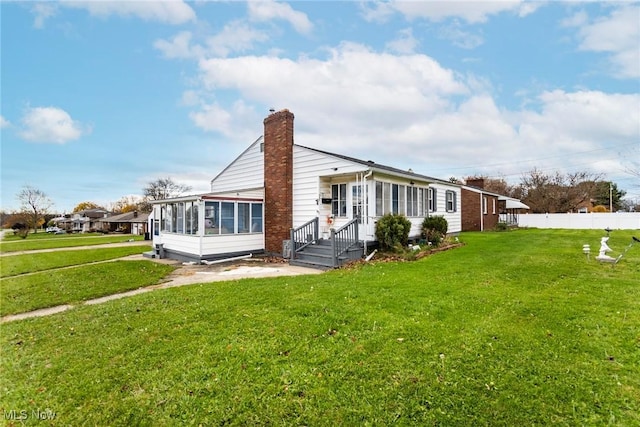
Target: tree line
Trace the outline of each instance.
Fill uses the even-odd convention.
[[[20,210],[9,213],[0,211],[0,222],[3,228],[12,228],[22,237],[26,237],[31,230],[35,233],[58,215],[52,212],[54,203],[42,190],[26,184],[16,196],[20,204]],[[143,197],[132,196],[124,197],[108,206],[103,206],[91,201],[84,201],[75,206],[72,213],[93,209],[103,209],[113,214],[118,214],[137,211],[143,213],[151,212],[151,202],[155,200],[161,200],[179,196],[191,190],[190,186],[179,184],[169,177],[157,179],[148,183],[143,189]]]
[[[467,178],[468,182],[479,178],[484,180],[484,190],[520,200],[530,207],[530,213],[563,213],[584,211],[593,212],[640,211],[640,207],[636,201],[624,199],[626,192],[618,187],[616,183],[603,180],[601,175],[582,171],[570,173],[546,173],[538,169],[533,169],[522,176],[518,184],[510,185],[503,178],[493,179],[482,175]]]

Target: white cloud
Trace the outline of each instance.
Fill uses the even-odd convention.
[[[57,8],[55,4],[51,3],[38,2],[33,5],[31,11],[35,15],[33,27],[39,29],[43,28],[46,20],[57,13]]]
[[[193,90],[187,90],[183,92],[180,102],[180,105],[185,106],[194,106],[199,105],[201,101],[200,96],[197,91]]]
[[[253,28],[241,21],[232,21],[223,27],[220,32],[212,36],[207,37],[202,44],[193,42],[193,34],[188,31],[184,31],[177,34],[170,40],[159,39],[154,42],[154,48],[162,52],[165,58],[172,59],[198,59],[210,56],[220,56],[225,57],[233,53],[240,52],[245,52],[254,48],[256,43],[267,41],[269,37],[264,33]]]
[[[313,25],[305,13],[294,10],[289,4],[278,2],[271,0],[261,0],[259,1],[251,1],[247,2],[250,19],[254,21],[270,21],[276,19],[280,19],[289,22],[297,32],[304,34],[310,33],[313,29]]]
[[[384,2],[377,0],[379,1],[367,2],[360,2],[359,5],[362,17],[368,22],[372,22],[383,23],[387,21],[395,12],[394,8],[390,4],[389,2]]]
[[[455,78],[452,71],[442,68],[437,62],[425,55],[410,55],[396,56],[384,53],[376,53],[361,45],[353,44],[344,44],[328,51],[328,57],[324,59],[302,57],[295,61],[290,59],[262,56],[249,56],[225,59],[217,58],[200,61],[201,79],[206,90],[230,89],[239,91],[243,99],[254,101],[270,107],[305,110],[307,116],[315,118],[306,124],[315,131],[321,131],[323,121],[332,123],[329,128],[340,129],[350,133],[352,127],[372,129],[378,126],[390,129],[401,128],[413,120],[433,114],[448,106],[447,96],[466,93],[467,87]],[[213,122],[223,116],[217,115]]]
[[[460,22],[456,19],[451,23],[442,26],[439,31],[439,36],[444,39],[450,40],[454,45],[464,49],[472,49],[477,47],[484,43],[484,40],[482,36],[463,30]]]
[[[402,54],[407,54],[414,53],[419,44],[418,40],[413,36],[413,32],[411,28],[407,28],[398,32],[398,37],[394,40],[391,41],[386,44],[387,49]]]
[[[209,51],[215,55],[222,56],[226,56],[233,52],[244,52],[253,48],[256,42],[263,42],[268,40],[268,36],[264,33],[253,28],[241,21],[233,21],[223,27],[222,31],[214,36],[208,38],[206,43]]]
[[[288,108],[296,114],[296,143],[400,167],[406,166],[430,175],[447,178],[450,174],[499,173],[518,175],[536,166],[566,171],[589,170],[608,173],[603,168],[620,161],[607,147],[630,145],[639,140],[640,96],[586,90],[571,92],[550,90],[529,94],[532,101],[518,111],[499,108],[492,94],[495,90],[487,79],[457,74],[423,54],[399,55],[376,52],[362,45],[345,43],[329,50],[324,58],[303,57],[292,59],[264,56],[247,56],[231,58],[215,58],[199,61],[203,94],[215,97],[216,102],[204,105],[190,117],[202,129],[223,134],[228,138],[247,144],[262,133],[261,123],[267,108]],[[216,95],[236,93],[236,102],[230,105],[226,99]],[[266,106],[262,115],[247,105]]]
[[[245,142],[256,138],[257,136],[251,129],[247,129],[246,123],[259,123],[261,119],[251,106],[246,105],[243,100],[237,100],[228,111],[216,103],[206,104],[202,103],[200,110],[190,113],[190,117],[195,124],[200,128],[206,131],[217,132],[232,140]]]
[[[72,119],[70,115],[64,110],[54,107],[34,107],[27,110],[22,118],[22,128],[19,133],[22,138],[29,141],[38,142],[46,142],[62,144],[78,139],[83,135],[91,132],[91,129]]]
[[[2,116],[0,114],[0,129],[3,129],[8,127],[11,126],[11,123]]]
[[[171,59],[182,58],[180,59],[191,58],[198,58],[202,56],[204,51],[202,47],[197,45],[193,46],[191,45],[192,33],[188,31],[184,31],[177,34],[169,41],[161,39],[156,40],[154,43],[154,48],[160,50],[166,58]]]
[[[597,91],[581,91],[568,93],[560,90],[542,92],[538,97],[541,107],[541,112],[529,112],[523,118],[523,122],[528,126],[538,128],[537,133],[543,130],[549,140],[564,140],[570,144],[584,142],[595,144],[601,141],[613,141],[626,140],[631,142],[633,138],[640,138],[640,127],[638,123],[638,113],[640,109],[640,95],[624,94],[608,94]]]
[[[147,21],[153,21],[176,25],[183,24],[196,19],[195,11],[183,0],[165,0],[161,1],[149,0],[125,1],[88,1],[66,0],[59,3],[60,6],[87,10],[92,16],[107,17],[113,15],[117,15],[126,17],[131,16],[137,17]]]
[[[470,23],[479,23],[486,22],[489,16],[505,12],[515,13],[522,17],[534,12],[540,6],[535,4],[521,0],[485,1],[398,1],[394,0],[389,2],[378,2],[362,8],[364,17],[367,21],[383,21],[390,17],[393,11],[400,13],[408,19],[422,18],[435,22],[439,22],[449,18],[458,18]]]
[[[580,10],[572,15],[560,21],[560,25],[563,27],[579,27],[588,23],[588,15],[585,10]]]
[[[586,19],[582,14],[570,22],[580,27],[578,34],[581,50],[609,53],[612,67],[612,74],[620,78],[640,78],[640,50],[639,46],[640,34],[640,6],[634,5],[626,5],[613,10],[609,16],[601,18],[591,23],[585,23]]]

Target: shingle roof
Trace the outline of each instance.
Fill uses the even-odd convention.
[[[101,222],[114,223],[139,223],[146,222],[149,216],[149,213],[138,213],[136,218],[135,216],[134,218],[135,212],[127,212],[122,214],[114,215],[100,219]]]
[[[376,163],[370,160],[363,160],[352,157],[325,151],[317,149],[296,144],[296,146],[306,149],[352,162],[364,165],[371,169],[390,173],[403,176],[408,178],[412,178],[434,182],[444,183],[456,186],[460,186],[460,184],[452,183],[448,181],[416,173],[410,170],[408,171],[389,166]]]

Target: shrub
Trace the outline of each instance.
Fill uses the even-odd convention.
[[[509,227],[507,223],[505,222],[498,222],[496,225],[495,230],[498,231],[508,231],[509,229]]]
[[[448,222],[444,217],[440,216],[432,216],[424,219],[422,225],[421,232],[421,236],[429,242],[430,242],[435,246],[439,245],[442,240],[447,233],[448,227]]]
[[[405,246],[408,241],[408,237],[411,226],[411,222],[406,217],[402,215],[387,214],[378,220],[376,227],[376,237],[382,250],[388,250],[393,249],[398,246]]]

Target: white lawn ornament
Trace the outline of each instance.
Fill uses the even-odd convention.
[[[596,258],[597,261],[604,262],[615,263],[622,257],[614,258],[606,254],[612,251],[610,247],[608,246],[607,242],[609,239],[609,237],[601,237],[601,244],[599,254]]]

